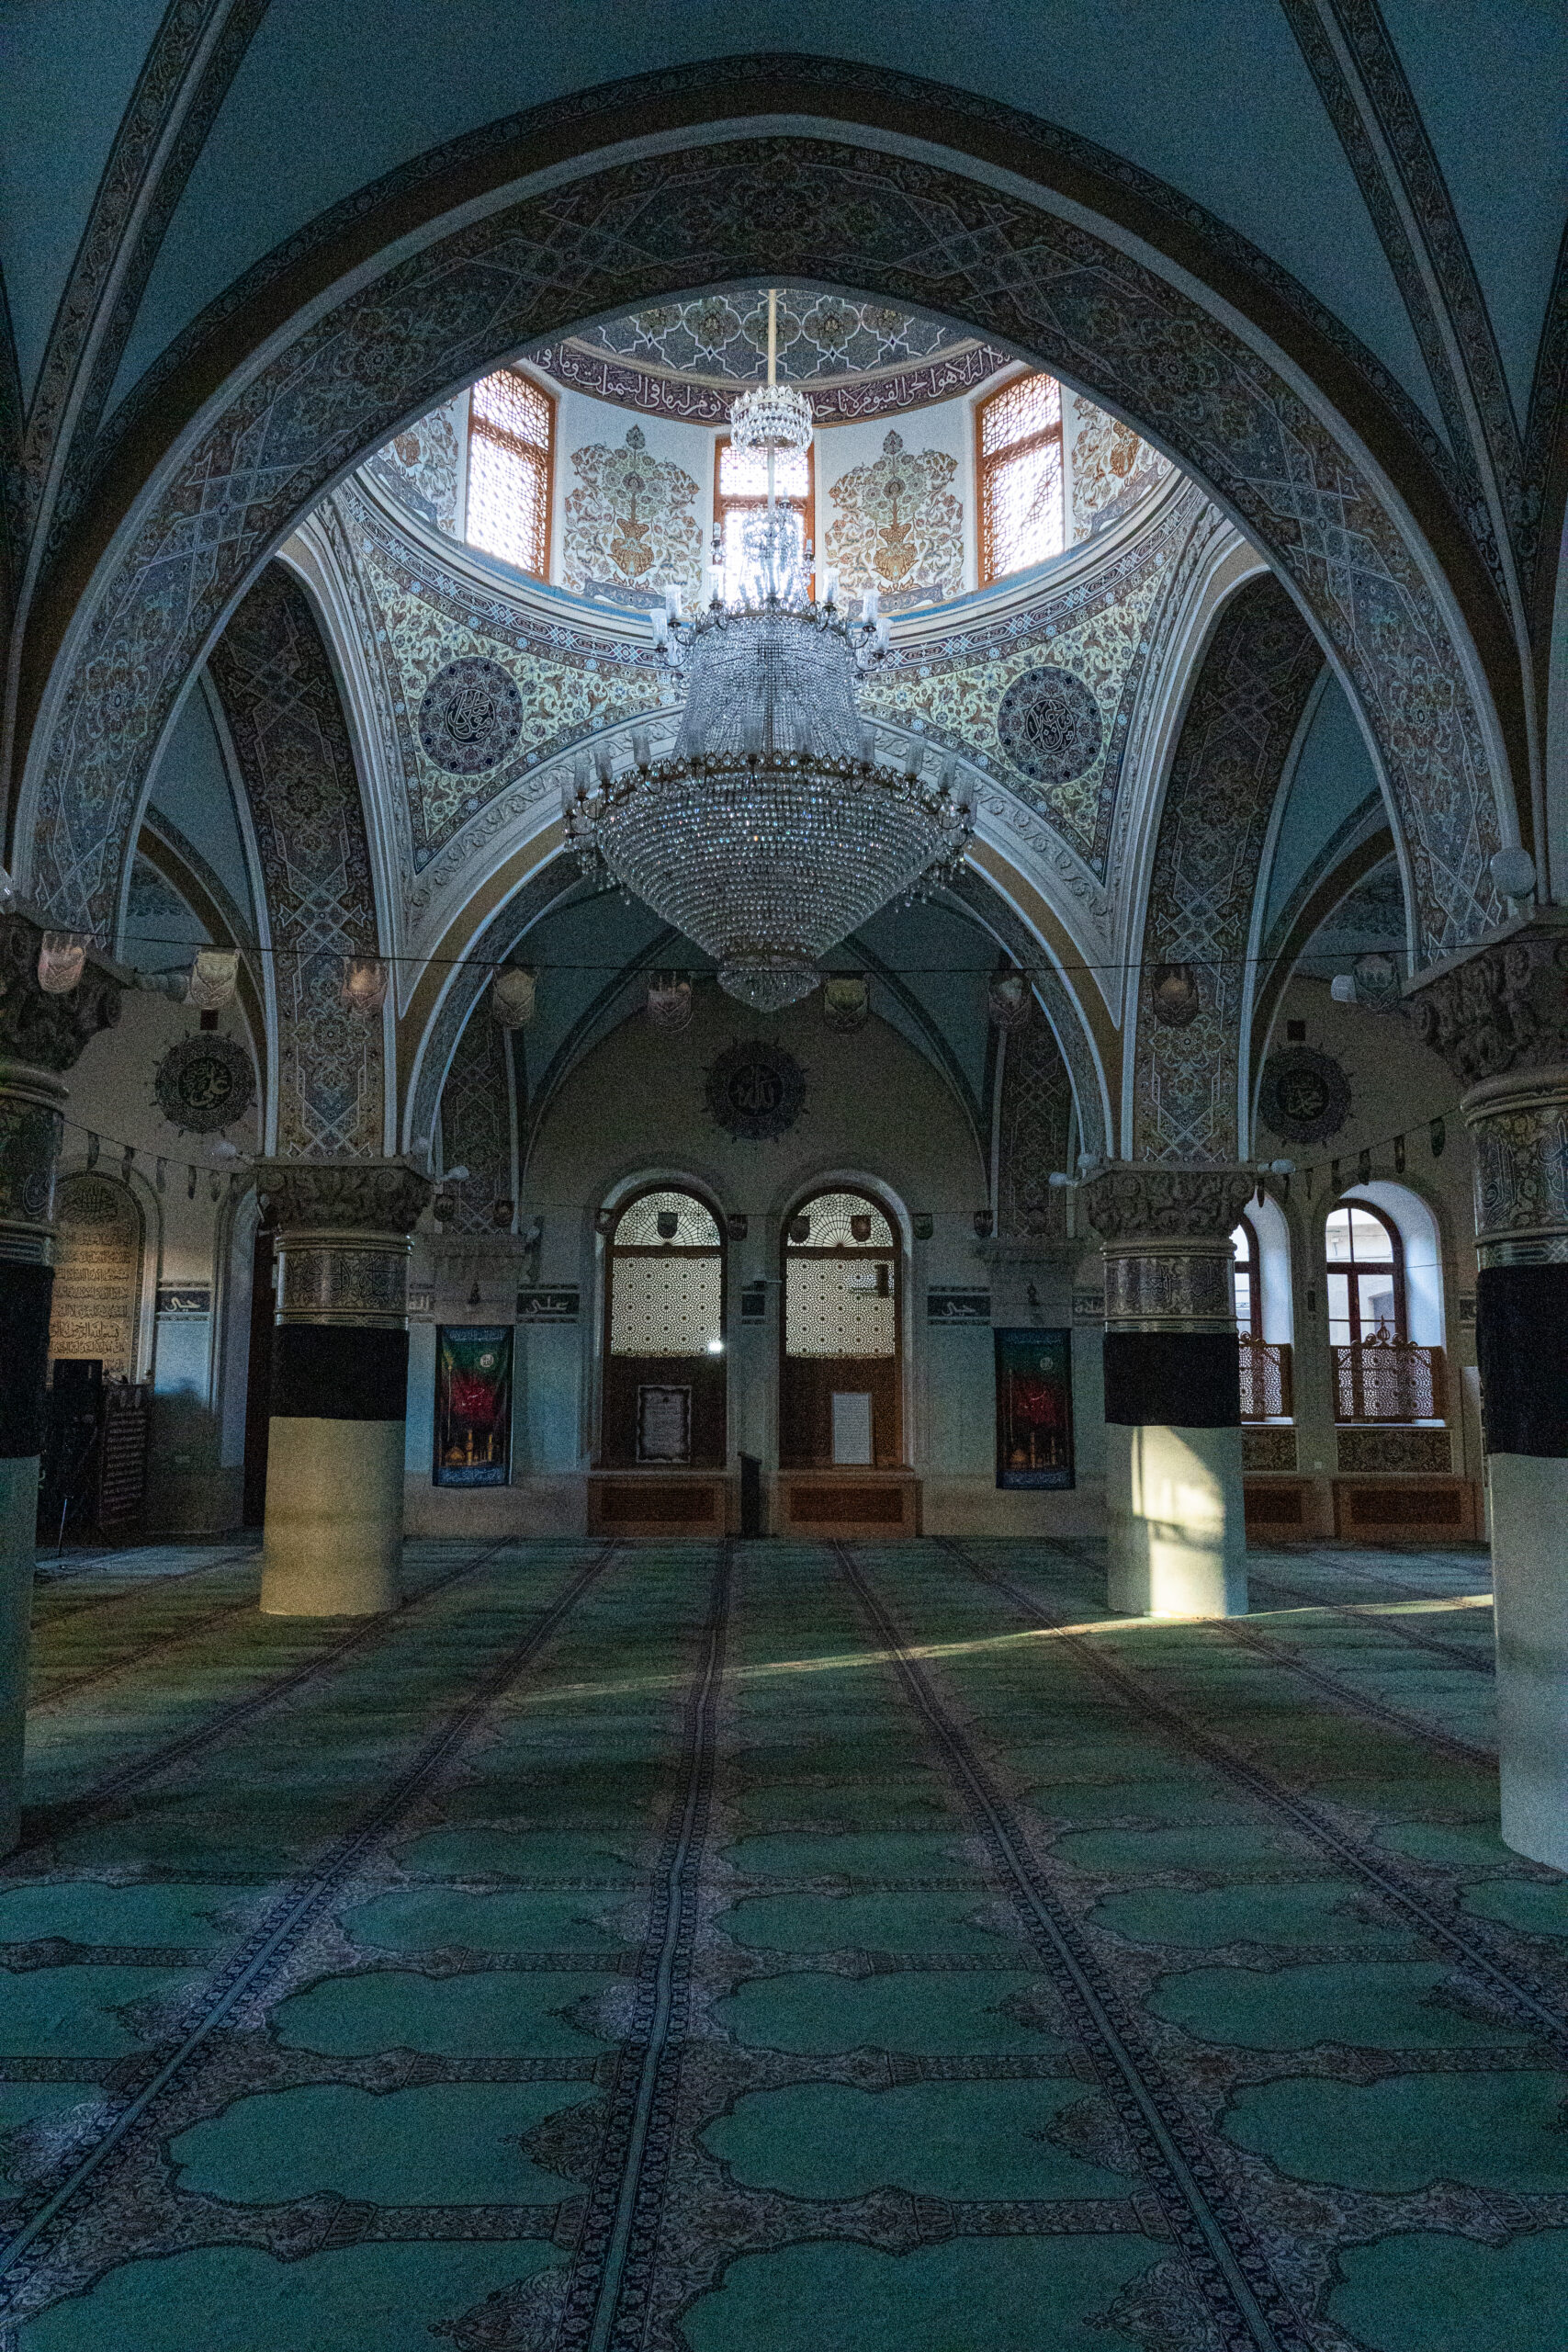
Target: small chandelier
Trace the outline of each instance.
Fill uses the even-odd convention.
[[[872,731],[861,724],[855,689],[859,675],[887,658],[890,629],[871,590],[856,622],[840,614],[831,572],[818,597],[809,587],[809,548],[774,497],[774,458],[810,446],[810,404],[776,379],[776,297],[770,292],[768,385],[739,396],[730,416],[735,445],[767,455],[767,510],[743,534],[748,583],[731,602],[715,579],[705,607],[685,618],[674,590],[653,617],[655,638],[672,666],[688,672],[686,700],[673,756],[655,763],[643,729],[633,735],[632,764],[616,774],[607,752],[580,764],[562,792],[563,828],[590,872],[602,867],[716,959],[721,988],[758,1010],[776,1010],[807,995],[821,979],[818,960],[893,899],[925,895],[955,874],[974,832],[972,809],[949,761],[934,782],[922,775],[923,745],[902,770],[876,762]]]

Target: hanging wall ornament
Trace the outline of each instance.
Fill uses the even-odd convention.
[[[690,977],[676,973],[666,973],[652,977],[649,982],[647,997],[647,1017],[653,1027],[671,1033],[680,1032],[689,1025],[693,1012],[693,992]]]
[[[186,987],[186,1001],[192,1008],[201,1012],[219,1011],[234,1000],[237,986],[238,951],[204,946],[197,953]]]
[[[223,1180],[220,1172],[214,1170],[209,1173],[209,1188],[210,1202],[216,1206],[220,1198],[223,1187]]]
[[[502,1028],[512,1030],[523,1028],[534,1020],[536,1009],[536,973],[530,967],[508,965],[497,972],[491,989],[491,1008],[492,1016]]]
[[[158,1158],[155,1162],[155,1189],[159,1194],[163,1194],[166,1189],[167,1162],[164,1158]]]
[[[1178,1028],[1190,1025],[1201,1009],[1201,1000],[1196,974],[1190,963],[1163,963],[1154,967],[1150,984],[1151,1007],[1156,1021],[1165,1026]]]
[[[1440,1157],[1444,1149],[1446,1141],[1446,1128],[1443,1117],[1433,1118],[1430,1126],[1430,1148],[1433,1158]]]
[[[195,1165],[189,1165],[187,1169],[187,1199],[194,1202],[196,1195],[198,1171]]]
[[[62,994],[69,992],[78,985],[83,976],[87,942],[85,936],[73,932],[44,931],[39,954],[38,977],[39,987],[46,993]]]
[[[1363,1148],[1358,1156],[1357,1181],[1359,1184],[1364,1186],[1371,1181],[1371,1157],[1370,1149]]]
[[[806,1096],[806,1073],[790,1053],[766,1040],[737,1041],[716,1059],[705,1073],[705,1101],[710,1114],[719,1125],[739,1139],[765,1141],[779,1138],[796,1123]]]
[[[85,1164],[88,1170],[95,1169],[98,1160],[100,1149],[100,1137],[95,1133],[89,1133],[86,1145]]]
[[[1259,1116],[1269,1130],[1286,1141],[1307,1145],[1325,1140],[1344,1125],[1351,1103],[1350,1083],[1341,1065],[1330,1057],[1303,1045],[1272,1055],[1265,1065],[1259,1090]]]
[[[1008,970],[993,975],[989,984],[988,1007],[990,1023],[1005,1033],[1021,1027],[1030,1018],[1032,999],[1027,974],[1021,970]]]
[[[1341,1161],[1335,1158],[1330,1164],[1330,1176],[1331,1191],[1337,1195],[1341,1188]]]
[[[127,1179],[130,1176],[136,1156],[136,1148],[130,1144],[123,1146],[121,1160],[121,1172],[123,1177]]]
[[[197,1033],[178,1042],[166,1054],[154,1074],[153,1091],[161,1111],[173,1126],[184,1133],[210,1134],[236,1121],[250,1108],[255,1089],[250,1056],[237,1040],[213,1033]]]
[[[350,1011],[366,1017],[378,1013],[384,1005],[388,990],[389,969],[382,958],[372,956],[354,956],[345,960],[342,987],[342,1001]]]
[[[840,1033],[851,1033],[859,1030],[867,1019],[869,1008],[869,986],[863,976],[839,974],[826,977],[822,989],[822,1013],[825,1023],[830,1030]]]
[[[1400,1001],[1401,978],[1398,962],[1393,955],[1383,951],[1373,951],[1356,956],[1352,966],[1356,1002],[1364,1008],[1382,1012],[1397,1010]]]
[[[1404,1173],[1406,1162],[1406,1142],[1404,1134],[1394,1137],[1393,1148],[1394,1167],[1397,1173]]]

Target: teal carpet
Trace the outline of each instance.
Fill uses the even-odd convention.
[[[1255,1616],[1235,1625],[1110,1622],[1092,1546],[411,1544],[408,1608],[392,1622],[293,1623],[258,1616],[254,1557],[233,1547],[124,1555],[39,1583],[27,1845],[0,1872],[0,2346],[6,2352],[1550,2352],[1568,2329],[1568,1886],[1497,1842],[1486,1561],[1480,1553],[1253,1555]]]

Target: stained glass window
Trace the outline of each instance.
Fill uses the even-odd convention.
[[[541,578],[547,571],[555,404],[550,395],[516,368],[504,368],[475,384],[471,389],[466,535],[468,543]]]
[[[980,584],[987,585],[1059,553],[1065,539],[1060,385],[1048,375],[1035,374],[1014,379],[981,404],[976,413]]]

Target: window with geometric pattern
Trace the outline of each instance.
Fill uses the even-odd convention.
[[[1037,372],[1012,380],[978,405],[976,413],[979,584],[984,587],[1061,552],[1065,537],[1061,391],[1055,378]]]
[[[644,1193],[627,1206],[616,1223],[611,1249],[609,1349],[614,1356],[660,1357],[690,1356],[720,1352],[723,1335],[723,1272],[718,1227],[710,1210],[696,1197],[672,1190]]]
[[[836,1192],[817,1196],[792,1217],[786,1230],[784,1346],[786,1356],[868,1360],[894,1358],[897,1341],[897,1253],[893,1230],[884,1213],[868,1197]]]
[[[477,382],[470,390],[466,537],[468,543],[540,578],[547,574],[549,556],[551,485],[556,401],[520,369],[506,368]]]

